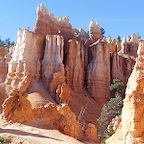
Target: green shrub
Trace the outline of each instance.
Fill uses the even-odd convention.
[[[107,127],[113,118],[117,115],[121,115],[122,105],[123,107],[122,97],[118,96],[114,98],[111,98],[109,102],[102,107],[101,114],[99,118],[98,119],[99,124],[101,128],[101,130],[100,134],[101,138],[105,138],[105,131]]]
[[[113,92],[114,96],[105,104],[104,105],[102,108],[100,118],[99,116],[98,121],[100,126],[100,130],[99,135],[100,136],[102,140],[103,139],[101,143],[101,144],[105,144],[105,140],[109,137],[114,134],[113,126],[110,123],[113,118],[117,115],[121,115],[121,113],[123,105],[123,99],[125,90],[125,86],[123,82],[121,82],[117,79],[114,79],[110,87],[111,92]]]
[[[125,84],[119,80],[117,79],[113,79],[111,86],[110,84],[110,89],[112,97],[117,97],[115,96],[117,92],[119,95],[120,93],[121,97],[123,97],[124,99],[125,89]]]
[[[0,144],[5,144],[6,142],[6,138],[5,138],[1,136],[0,137]]]

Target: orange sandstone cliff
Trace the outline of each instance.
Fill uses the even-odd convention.
[[[140,144],[144,143],[144,139],[143,132],[144,134],[143,115],[143,92],[144,81],[143,72],[143,68],[144,42],[142,39],[139,43],[139,46],[137,52],[138,57],[136,58],[136,62],[133,70],[131,74],[127,84],[126,95],[124,101],[124,105],[122,111],[121,122],[121,126],[112,137],[109,138],[106,143],[109,144],[113,143],[122,144]]]
[[[134,65],[139,41],[136,35],[132,35],[128,40],[124,39],[121,43],[111,38],[107,40],[102,37],[99,22],[91,21],[89,27],[89,39],[84,39],[88,36],[82,31],[78,31],[77,35],[69,22],[69,17],[55,18],[53,13],[49,13],[43,4],[39,4],[37,10],[37,19],[33,32],[26,29],[19,29],[18,32],[16,45],[7,56],[4,49],[0,47],[0,87],[1,105],[0,110],[4,118],[8,121],[18,122],[28,124],[33,124],[42,123],[47,126],[57,129],[65,134],[72,136],[82,141],[87,141],[96,143],[100,143],[97,132],[98,128],[98,124],[96,120],[99,117],[101,108],[104,103],[110,99],[110,94],[109,87],[112,80],[117,78],[126,83]],[[139,108],[135,102],[134,96],[126,96],[124,104],[123,115],[126,113],[131,117],[137,118],[140,113],[135,113],[132,108],[131,111],[132,117],[127,111],[127,103],[133,108],[134,107]],[[140,124],[135,124],[133,121],[126,126],[129,126],[129,131],[124,130],[124,137],[128,135],[137,137],[142,134],[142,129],[140,133],[134,132],[135,126],[137,127]],[[139,50],[135,68],[142,69],[142,66],[138,62],[142,63],[142,52]],[[131,77],[128,84],[128,89],[139,90],[139,84],[135,89],[136,83],[132,88],[130,84],[133,81]],[[139,76],[140,71],[135,70],[132,75]],[[125,124],[125,119],[122,118],[122,123]],[[139,48],[144,44],[141,41]],[[132,128],[130,124],[133,123]]]

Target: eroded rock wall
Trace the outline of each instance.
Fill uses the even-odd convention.
[[[5,82],[7,85],[11,85],[11,86],[13,89],[18,88],[21,93],[25,92],[28,88],[30,85],[32,78],[37,78],[35,77],[39,76],[40,68],[40,59],[42,55],[42,48],[44,40],[44,37],[40,35],[36,34],[25,29],[24,30],[20,29],[19,29],[18,33],[18,37],[17,41],[16,46],[12,55],[12,57],[8,65],[8,71],[7,78]]]
[[[110,83],[110,52],[109,48],[105,42],[99,42],[96,44],[89,48],[91,52],[92,56],[92,59],[88,65],[87,72],[87,87],[89,94],[90,92],[91,97],[95,99],[95,101],[100,102],[108,100],[110,97],[110,93],[109,89]]]
[[[63,39],[67,39],[67,40],[73,37],[74,33],[74,32],[70,23],[69,22],[69,17],[65,16],[66,17],[60,17],[58,18],[54,17],[54,14],[49,12],[48,11],[46,7],[42,4],[40,4],[39,6],[38,4],[37,11],[37,21],[35,25],[34,32],[42,34],[46,36],[47,34],[50,35],[55,35],[60,34],[65,38]]]
[[[138,42],[138,38],[134,35],[127,41],[124,40],[121,44],[115,40],[110,39],[107,41],[102,37],[99,22],[91,21],[89,27],[89,36],[85,43],[81,38],[85,39],[86,34],[81,30],[75,36],[68,17],[59,18],[55,18],[53,14],[48,12],[44,5],[40,4],[37,9],[37,20],[35,25],[34,32],[25,29],[23,30],[19,29],[17,42],[13,52],[8,61],[8,69],[5,61],[0,62],[0,82],[6,81],[1,85],[0,83],[0,92],[5,100],[3,104],[3,117],[14,122],[31,122],[42,123],[55,128],[66,134],[82,140],[82,136],[85,136],[88,141],[94,142],[98,141],[97,134],[97,128],[92,124],[85,124],[91,121],[97,125],[95,120],[98,116],[100,112],[100,105],[109,100],[110,96],[109,86],[112,79],[117,78],[126,83],[132,69],[134,61],[127,55],[131,55],[135,59]],[[139,115],[143,115],[142,97],[143,85],[143,50],[144,42],[141,41],[138,54],[139,56],[136,60],[136,64],[135,69],[129,81],[127,93],[124,103],[122,122],[123,124],[123,135],[126,142],[129,137],[137,137],[142,135],[144,127],[140,128],[138,127],[143,123]],[[77,118],[81,111],[77,111],[85,107],[86,107],[85,112],[83,112],[79,122]],[[0,56],[4,59],[5,52],[0,51]],[[7,74],[6,80],[2,74]],[[132,120],[128,121],[131,116]],[[139,129],[139,131],[135,131],[135,129]],[[129,116],[124,118],[124,115]],[[131,83],[135,83],[132,86]]]
[[[65,83],[65,74],[63,60],[63,52],[64,40],[62,36],[60,35],[47,35],[46,38],[46,44],[45,48],[44,55],[42,63],[42,69],[43,81],[46,88],[48,88],[51,95],[55,100],[56,94],[56,89],[58,85],[61,85]]]
[[[0,83],[3,83],[5,80],[7,75],[8,69],[8,63],[6,59],[2,58],[1,60],[0,58]]]
[[[128,81],[126,92],[126,96],[124,100],[124,106],[122,112],[122,123],[123,135],[124,137],[126,142],[130,141],[133,143],[143,143],[144,141],[144,135],[143,137],[144,130],[143,119],[144,113],[143,100],[144,102],[143,95],[144,79],[143,75],[144,75],[143,69],[144,59],[144,41],[140,41],[138,50],[137,52],[138,56],[136,59],[136,63],[133,70],[131,75]]]
[[[127,38],[128,39],[124,38],[122,40],[121,45],[122,49],[121,47],[121,53],[125,54],[126,55],[133,56],[135,59],[137,56],[137,51],[139,43],[139,39],[137,35],[136,34],[132,34],[132,35]]]
[[[8,70],[8,60],[5,58],[7,53],[8,53],[8,49],[4,47],[0,47],[0,83],[3,83],[5,81]]]
[[[127,55],[128,56],[122,55],[121,56],[118,52],[114,52],[111,56],[111,80],[116,79],[118,79],[126,84],[131,73],[133,69],[135,63],[135,59],[134,58]]]
[[[90,39],[94,42],[99,39],[102,39],[102,34],[100,28],[99,22],[98,21],[94,22],[95,21],[91,20],[89,26],[89,35]]]
[[[71,88],[72,89],[77,92],[82,93],[83,91],[85,75],[84,70],[84,44],[80,37],[78,38],[74,38],[68,41],[68,43],[65,49],[65,65],[66,81],[67,83]]]
[[[143,89],[144,85],[144,76],[143,78],[144,73],[143,68],[144,70],[143,64],[144,66],[144,40],[141,40],[139,44],[138,51],[137,50],[138,57],[136,58],[136,62],[133,70],[128,81],[127,86],[126,92],[126,96],[124,100],[124,105],[122,111],[122,127],[116,131],[116,132],[113,136],[108,139],[106,143],[108,144],[115,143],[121,143],[130,144],[128,143],[136,144],[140,144],[144,143],[144,135],[143,137],[144,129],[143,121],[144,113],[144,109],[143,105],[144,97]]]

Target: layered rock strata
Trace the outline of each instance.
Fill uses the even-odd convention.
[[[139,43],[139,39],[137,35],[136,34],[132,34],[132,35],[127,38],[129,39],[123,38],[121,44],[122,49],[121,47],[121,53],[131,56],[135,57],[136,59],[137,55],[137,51]]]
[[[3,47],[0,47],[0,83],[3,83],[5,81],[8,70],[8,60],[5,58],[7,53],[8,53],[8,52],[7,48]]]
[[[131,73],[133,69],[135,63],[135,59],[134,58],[127,55],[127,56],[119,54],[118,52],[114,52],[111,56],[111,77],[112,81],[114,79],[118,79],[126,84]]]
[[[74,32],[70,23],[69,22],[69,17],[66,16],[64,17],[55,18],[53,13],[49,13],[46,7],[42,4],[40,4],[39,6],[38,4],[37,11],[37,21],[35,25],[34,32],[42,34],[46,36],[47,34],[52,35],[61,34],[64,38],[68,40],[69,39],[73,37],[74,33]]]
[[[8,71],[7,78],[5,82],[5,84],[10,85],[13,89],[18,88],[21,94],[22,93],[24,92],[29,88],[32,78],[36,78],[36,77],[41,75],[39,75],[40,69],[40,59],[42,55],[42,47],[44,39],[43,37],[39,35],[29,31],[25,29],[24,30],[20,29],[19,29],[18,33],[18,37],[16,46],[13,53],[12,58],[9,63],[8,66]]]
[[[7,75],[8,69],[8,63],[6,59],[5,58],[1,58],[3,59],[0,59],[0,83],[3,83],[5,80]]]
[[[61,85],[65,83],[65,74],[63,62],[63,52],[64,40],[62,36],[60,35],[47,35],[46,38],[46,44],[45,48],[44,55],[42,63],[42,69],[43,81],[46,88],[48,88],[51,95],[55,100],[56,97],[56,89],[58,85]]]
[[[95,99],[96,101],[100,102],[108,100],[110,97],[109,84],[110,86],[110,52],[109,48],[105,42],[98,42],[95,44],[90,46],[92,47],[88,48],[90,49],[92,55],[92,59],[88,65],[87,72],[87,87],[89,94],[90,92],[91,97]]]
[[[2,57],[0,65],[0,87],[1,103],[3,103],[3,117],[7,120],[11,120],[15,122],[34,124],[38,125],[40,123],[57,129],[64,133],[84,141],[83,136],[87,141],[98,142],[97,133],[97,128],[92,124],[85,124],[91,122],[93,122],[97,127],[96,117],[99,117],[100,105],[109,100],[110,96],[109,86],[112,79],[117,78],[126,82],[133,67],[133,61],[128,57],[122,58],[127,55],[136,56],[135,52],[138,40],[134,34],[129,41],[128,39],[128,43],[130,46],[130,52],[126,42],[122,42],[122,45],[115,40],[109,39],[107,42],[102,36],[99,23],[97,22],[91,21],[89,27],[89,38],[83,30],[78,30],[78,34],[74,34],[74,30],[73,30],[68,17],[59,18],[55,18],[53,14],[48,12],[44,5],[40,4],[37,9],[37,20],[35,25],[34,32],[24,29],[25,30],[19,29],[17,42],[15,47],[11,54],[6,57],[4,52],[0,50],[0,56]],[[142,71],[142,67],[141,62],[143,58],[140,50],[137,61],[138,73],[136,70],[136,78]],[[128,133],[135,131],[128,125],[130,132],[125,129],[124,136]],[[139,136],[143,132],[140,128],[140,132],[134,132],[134,136]],[[139,111],[136,115],[131,109],[131,113],[136,116],[136,120],[138,122],[137,115],[141,114]],[[143,47],[143,42],[141,42],[139,47]],[[136,103],[133,108],[139,108]],[[132,126],[138,128],[136,124],[132,124]],[[88,38],[85,43],[82,39],[85,39]],[[81,114],[80,110],[85,107]],[[79,114],[81,119],[78,121],[77,116],[79,119]],[[125,101],[125,107],[128,105]],[[142,80],[138,77],[140,80],[139,84]]]
[[[99,39],[102,39],[102,36],[99,23],[98,21],[94,22],[95,21],[91,20],[89,26],[89,35],[90,39],[94,42]]]
[[[116,52],[119,52],[121,49],[121,43],[120,42],[115,40],[116,39],[112,39],[110,36],[108,40],[107,41],[107,42],[110,48],[110,53],[112,53],[112,54]]]
[[[83,133],[79,124],[77,123],[76,116],[70,109],[69,106],[65,105],[57,106],[54,104],[47,101],[48,102],[44,104],[46,105],[42,105],[39,107],[32,107],[32,99],[36,98],[34,96],[31,100],[28,95],[21,95],[18,90],[15,89],[5,101],[4,100],[3,107],[3,116],[6,120],[10,120],[13,122],[26,123],[31,124],[35,124],[44,123],[42,124],[46,126],[45,127],[49,126],[49,127],[57,129],[63,133],[76,138],[82,140],[83,134]]]
[[[142,143],[144,142],[144,138],[143,133],[144,133],[143,116],[143,100],[144,102],[143,95],[144,77],[143,78],[144,73],[143,69],[144,59],[144,41],[140,41],[138,50],[137,52],[138,56],[136,59],[136,63],[133,70],[131,75],[128,81],[126,92],[126,96],[124,100],[124,106],[122,112],[122,122],[123,136],[125,139],[126,143],[130,142],[135,143]]]
[[[77,92],[81,93],[83,92],[84,82],[84,77],[85,79],[84,72],[84,47],[83,42],[80,37],[78,38],[76,38],[69,40],[67,45],[65,49],[66,58],[65,62],[65,66],[66,80],[67,83],[71,88],[72,89]]]
[[[122,125],[121,129],[117,130],[115,134],[107,140],[107,144],[110,144],[114,142],[117,143],[130,144],[128,143],[136,144],[140,144],[144,143],[144,139],[143,132],[144,134],[143,116],[144,112],[143,114],[144,107],[143,109],[143,100],[144,102],[143,95],[144,79],[143,75],[144,75],[143,67],[144,61],[144,40],[141,40],[139,44],[138,50],[137,52],[138,56],[136,59],[136,63],[128,81],[127,86],[126,92],[126,96],[124,100],[124,106],[122,110]],[[117,133],[119,136],[116,137]]]

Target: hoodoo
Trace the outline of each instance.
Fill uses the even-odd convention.
[[[121,42],[111,38],[107,40],[103,36],[99,22],[90,21],[88,33],[81,29],[72,28],[68,16],[56,18],[53,13],[48,12],[47,8],[41,3],[37,8],[37,19],[33,31],[26,29],[19,29],[18,31],[16,44],[11,48],[9,50],[1,46],[0,49],[0,111],[3,119],[7,121],[22,123],[24,124],[48,127],[52,129],[56,129],[65,134],[73,137],[85,143],[91,142],[96,143],[100,143],[100,138],[98,137],[99,127],[97,119],[100,115],[100,112],[103,105],[110,100],[111,96],[110,89],[110,85],[113,79],[118,79],[125,84],[128,82],[121,119],[122,119],[122,127],[116,131],[114,135],[107,140],[107,144],[118,143],[144,143],[143,135],[144,131],[143,120],[143,101],[144,74],[143,70],[144,60],[144,40],[139,41],[138,35],[134,34],[126,39],[125,37]],[[121,132],[120,139],[116,138]]]

